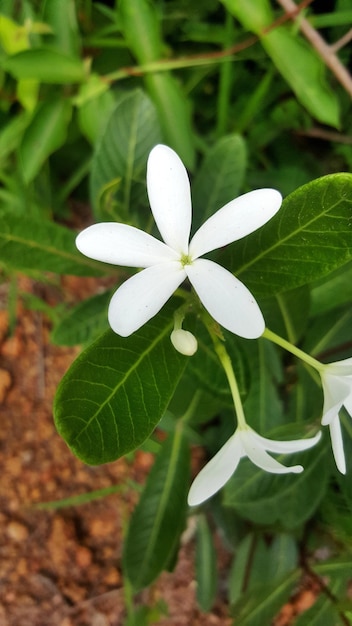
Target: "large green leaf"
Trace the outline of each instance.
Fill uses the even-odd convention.
[[[187,505],[186,501],[189,485],[190,463],[189,447],[183,435],[181,423],[163,445],[148,478],[145,488],[129,522],[128,532],[124,548],[124,571],[136,592],[152,582],[168,564],[174,553],[184,526]]]
[[[170,342],[170,336],[173,326],[173,307],[172,302],[157,316],[130,337],[122,338],[110,331],[104,334],[78,357],[61,381],[56,395],[54,409],[55,421],[58,431],[75,454],[86,463],[99,464],[114,460],[139,446],[151,433],[163,414],[188,360],[173,349]]]
[[[30,50],[26,50],[9,57],[1,63],[3,68],[17,79],[34,79],[44,83],[63,84],[78,83],[85,80],[85,69],[82,61],[76,58],[48,48],[35,48]]]
[[[24,133],[20,148],[20,160],[23,176],[26,183],[29,183],[37,175],[48,156],[62,146],[65,142],[67,134],[67,129],[71,116],[72,106],[68,101],[58,99],[56,100],[49,100],[40,105],[36,111],[31,122],[27,127]]]
[[[4,211],[0,216],[0,263],[10,269],[23,271],[25,273],[30,270],[49,271],[59,274],[70,274],[80,276],[89,276],[100,275],[104,271],[102,265],[82,255],[77,251],[74,241],[75,236],[72,230],[44,219],[34,218],[27,216],[20,216]]]
[[[150,95],[157,107],[160,121],[166,141],[174,148],[188,167],[193,168],[195,155],[192,130],[190,120],[190,109],[186,97],[174,76],[167,72],[156,72],[145,75],[145,82]],[[128,42],[130,49],[140,64],[144,64],[162,59],[164,47],[160,31],[160,21],[154,6],[147,0],[120,0],[119,5],[119,14],[121,18],[124,34]]]
[[[352,174],[342,173],[322,177],[299,188],[285,199],[277,215],[265,225],[244,239],[228,247],[220,256],[220,262],[226,265],[250,288],[256,293],[264,296],[282,292],[308,283],[325,275],[348,262],[352,259],[352,232],[351,223],[352,201]]]
[[[161,139],[161,133],[155,108],[149,98],[140,90],[136,90],[121,97],[110,116],[96,148],[93,159],[90,186],[92,203],[98,216],[104,219],[123,219],[127,221],[129,210],[135,209],[134,203],[140,201],[141,194],[145,199],[145,181],[147,157],[150,151]],[[113,198],[109,205],[102,203],[105,190],[116,180]]]
[[[192,187],[193,209],[193,229],[199,227],[202,222],[227,203],[238,196],[242,185],[246,167],[246,145],[241,135],[227,135],[219,140],[207,153],[196,176]]]

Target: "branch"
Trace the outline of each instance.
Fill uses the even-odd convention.
[[[348,94],[352,97],[352,77],[335,53],[333,46],[328,45],[318,32],[314,28],[305,18],[299,17],[297,24],[307,39],[315,49],[324,62],[334,74],[337,79],[344,88]],[[283,7],[286,12],[293,13],[297,8],[297,6],[293,0],[277,0],[279,4]]]

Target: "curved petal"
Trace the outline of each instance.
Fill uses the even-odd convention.
[[[274,474],[287,474],[292,473],[297,474],[304,471],[302,465],[291,465],[291,467],[287,467],[275,459],[272,458],[264,449],[254,445],[249,439],[245,440],[242,438],[243,446],[249,459],[256,465],[265,471]]]
[[[306,450],[312,447],[317,444],[321,437],[321,433],[320,431],[314,436],[310,438],[286,441],[277,441],[265,438],[261,436],[253,430],[252,432],[252,438],[256,440],[257,443],[267,450],[277,453],[282,454],[286,454],[293,453]]]
[[[240,438],[238,436],[238,430],[222,447],[217,453],[204,467],[196,477],[191,486],[188,496],[188,505],[195,506],[200,504],[209,498],[221,489],[230,478],[235,471],[239,463],[240,459],[244,456]]]
[[[282,200],[282,196],[277,190],[271,189],[258,189],[245,194],[233,200],[220,209],[203,224],[195,234],[190,243],[189,251],[191,258],[196,258],[208,252],[238,240],[248,235],[263,225],[274,216],[281,206]]]
[[[204,306],[213,318],[226,329],[242,337],[250,339],[258,338],[264,331],[265,325],[262,313],[253,296],[245,286],[229,272],[219,265],[211,261],[203,259],[198,259],[190,265],[185,265],[185,270],[190,281]]]
[[[350,385],[344,378],[326,373],[324,370],[321,377],[324,395],[323,415],[321,423],[324,425],[330,424],[332,420],[338,416],[338,414],[344,403],[348,398],[350,394]]]
[[[336,465],[338,469],[342,474],[346,474],[346,466],[342,435],[340,421],[338,417],[335,417],[329,425],[330,431],[331,440],[332,448]]]
[[[130,335],[156,315],[186,277],[186,275],[179,262],[170,262],[150,267],[133,276],[120,286],[111,299],[108,312],[108,317],[111,328],[118,334],[125,337]]]
[[[175,260],[179,257],[175,252],[163,243],[145,232],[134,227],[125,224],[105,222],[93,225],[82,231],[76,238],[76,245],[79,251],[86,256],[96,260],[118,265],[134,267],[147,267],[167,261]]]
[[[151,152],[148,159],[147,172],[147,188],[151,209],[160,233],[166,244],[178,252],[187,255],[192,215],[190,185],[186,169],[177,154],[170,148],[164,145],[157,145]]]

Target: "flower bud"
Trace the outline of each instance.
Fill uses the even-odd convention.
[[[197,340],[194,335],[190,332],[182,329],[178,329],[172,331],[170,338],[173,345],[176,350],[182,354],[188,356],[192,356],[197,351],[198,345]]]

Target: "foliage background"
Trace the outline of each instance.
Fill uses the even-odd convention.
[[[210,214],[240,193],[264,186],[276,187],[286,196],[284,217],[247,242],[222,252],[220,261],[239,275],[259,298],[268,326],[327,362],[351,356],[351,176],[334,174],[351,171],[351,79],[342,72],[351,62],[351,49],[346,38],[352,15],[349,1],[301,3],[293,16],[288,2],[209,0],[203,2],[128,0],[106,3],[87,0],[1,1],[0,9],[0,261],[3,279],[10,283],[9,307],[13,315],[18,272],[26,273],[40,281],[59,281],[62,274],[86,276],[111,274],[112,284],[123,277],[115,268],[104,267],[78,254],[74,246],[75,229],[83,227],[81,206],[92,206],[90,221],[119,220],[152,230],[145,188],[145,164],[150,149],[160,141],[174,147],[188,167],[192,181],[195,229]],[[205,611],[210,609],[217,591],[213,533],[219,533],[234,557],[227,588],[229,606],[238,624],[268,624],[305,573],[320,581],[322,593],[313,608],[296,620],[295,624],[348,623],[352,612],[346,591],[351,569],[350,515],[352,503],[350,479],[336,475],[326,437],[322,446],[301,458],[306,470],[299,478],[265,475],[244,461],[221,495],[196,512],[198,602]],[[189,362],[171,352],[167,333],[172,327],[173,301],[149,327],[132,340],[133,359],[145,355],[139,376],[148,381],[147,361],[166,364],[173,385],[161,384],[162,398],[152,397],[148,429],[136,410],[137,440],[130,432],[120,455],[142,444],[156,453],[156,462],[127,531],[124,563],[126,584],[132,596],[175,562],[179,538],[185,524],[190,445],[204,445],[210,456],[231,433],[231,401],[223,375],[198,327],[200,350]],[[240,383],[248,421],[264,435],[294,437],[320,424],[322,392],[305,368],[263,340],[253,343],[227,337],[228,346]],[[87,360],[108,344],[118,356],[122,341],[107,330],[106,309],[111,293],[107,291],[69,310],[64,303],[54,310],[32,295],[27,305],[44,310],[53,321],[52,341],[60,345],[88,345],[74,368],[82,368],[85,380],[96,380],[97,370],[87,371]],[[70,444],[75,428],[64,420],[65,401],[72,402],[69,377],[58,390],[55,413],[59,431]],[[89,463],[113,460],[95,448],[93,452],[85,445],[71,448]],[[303,20],[335,48],[316,47],[302,34]],[[160,427],[168,436],[164,444],[149,435],[163,414]],[[350,422],[344,419],[345,445],[348,459]],[[131,602],[125,624],[139,618]],[[134,399],[132,379],[121,391]],[[312,232],[309,225],[309,209],[314,213],[317,228]],[[322,562],[316,557],[323,545],[329,558]],[[280,258],[272,256],[273,242],[280,245]],[[301,229],[296,239],[291,235],[299,221]],[[145,347],[155,338],[154,354]],[[265,260],[255,261],[258,248]]]

